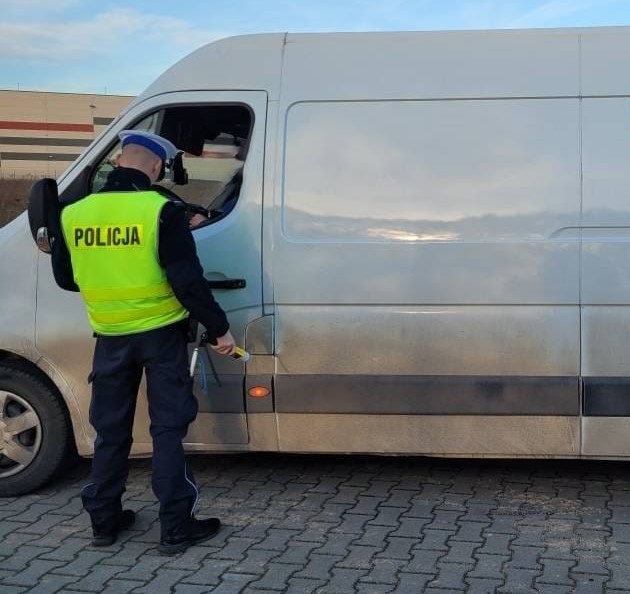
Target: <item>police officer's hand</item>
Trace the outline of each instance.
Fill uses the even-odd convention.
[[[213,350],[218,353],[225,355],[231,355],[234,351],[235,345],[236,347],[235,341],[229,329],[224,335],[216,339],[216,343],[210,345]]]
[[[209,218],[201,214],[196,214],[192,215],[188,222],[191,229],[203,223],[208,220],[209,220]]]

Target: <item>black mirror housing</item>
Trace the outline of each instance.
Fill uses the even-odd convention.
[[[28,217],[31,233],[39,249],[45,253],[49,253],[53,241],[61,232],[60,218],[61,208],[59,200],[57,183],[54,179],[44,178],[35,182],[30,190],[28,204]]]

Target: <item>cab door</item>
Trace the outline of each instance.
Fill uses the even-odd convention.
[[[261,240],[266,92],[218,92],[203,94],[214,100],[213,107],[219,113],[222,106],[230,109],[227,125],[238,130],[250,127],[249,136],[239,141],[244,145],[236,147],[230,145],[229,135],[221,132],[214,142],[206,143],[203,158],[184,157],[185,163],[190,175],[201,175],[199,168],[206,160],[217,182],[215,200],[202,205],[210,208],[210,220],[201,222],[193,231],[199,257],[216,299],[228,315],[231,331],[239,345],[245,345],[245,329],[262,315]],[[245,364],[229,357],[218,355],[208,349],[198,357],[203,363],[197,367],[195,375],[195,389],[199,400],[201,413],[189,436],[200,442],[221,445],[248,442],[247,419],[245,412],[244,382]],[[245,121],[245,110],[251,118],[250,124]],[[191,203],[197,200],[197,196],[189,196]]]
[[[198,216],[192,232],[206,277],[213,285],[214,296],[228,315],[231,330],[238,344],[243,344],[246,326],[262,316],[261,247],[262,183],[267,95],[261,91],[195,92],[166,93],[141,101],[120,117],[70,169],[60,184],[61,202],[73,202],[102,187],[120,149],[118,134],[123,129],[147,130],[167,137],[184,151],[184,164],[190,180],[184,185],[174,185],[168,172],[160,185],[188,203],[197,205],[197,213],[207,211],[207,216]],[[227,357],[213,354],[209,360],[203,352],[195,372],[195,392],[199,400],[199,414],[186,439],[188,448],[194,450],[238,449],[239,444],[244,448],[249,440],[244,402],[244,364]],[[86,320],[70,325],[64,323],[83,307],[79,296],[63,292],[56,298],[47,300],[50,306],[39,311],[39,329],[38,346],[43,352],[58,351],[60,337],[66,347],[62,356],[69,379],[79,392],[77,402],[87,431],[89,389],[85,380],[90,370],[94,339]],[[148,453],[151,446],[146,398],[142,392],[138,402],[134,432],[134,454]],[[58,291],[48,271],[39,289],[45,293]]]

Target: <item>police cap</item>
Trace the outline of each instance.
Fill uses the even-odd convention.
[[[165,163],[171,163],[176,156],[180,152],[174,144],[168,140],[154,133],[138,130],[124,130],[119,133],[123,148],[129,144],[136,144],[142,146],[155,154]]]

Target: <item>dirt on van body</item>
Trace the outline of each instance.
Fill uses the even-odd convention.
[[[0,179],[0,227],[1,227],[12,220],[27,208],[27,204],[29,191],[34,181],[33,179],[21,178],[9,178],[7,179]]]

